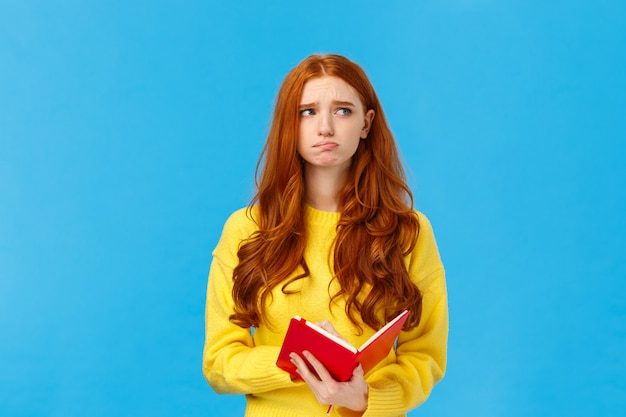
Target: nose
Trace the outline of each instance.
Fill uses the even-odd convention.
[[[319,116],[318,122],[318,136],[328,137],[334,135],[332,116],[324,113]]]

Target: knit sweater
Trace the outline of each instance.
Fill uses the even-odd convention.
[[[304,256],[311,274],[288,285],[289,294],[284,294],[281,284],[274,288],[271,299],[266,309],[265,323],[254,329],[242,328],[230,322],[228,317],[234,312],[233,289],[233,270],[238,263],[237,251],[242,241],[249,237],[258,228],[243,208],[234,212],[226,222],[220,239],[214,251],[208,282],[205,321],[206,336],[203,357],[203,373],[210,386],[218,393],[245,394],[247,399],[246,416],[304,417],[325,416],[327,407],[318,403],[305,382],[293,382],[289,374],[277,367],[276,362],[291,316],[298,315],[314,323],[328,319],[337,331],[353,345],[358,347],[377,331],[361,323],[362,333],[348,318],[344,311],[345,303],[338,298],[330,304],[330,297],[337,292],[337,280],[332,280],[333,274],[329,257],[340,214],[320,211],[307,206],[305,215],[307,238]],[[430,223],[423,214],[419,213],[420,231],[415,248],[405,259],[410,276],[423,294],[422,314],[420,324],[410,331],[402,331],[395,347],[383,361],[365,375],[369,387],[367,411],[357,412],[341,407],[335,407],[333,413],[340,416],[389,417],[401,416],[426,400],[435,384],[442,378],[445,371],[448,330],[447,294],[443,268]]]

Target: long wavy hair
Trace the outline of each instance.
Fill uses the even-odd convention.
[[[366,110],[374,109],[375,115],[367,138],[361,141],[353,158],[346,183],[341,193],[339,204],[341,214],[334,243],[334,277],[340,284],[339,292],[331,295],[331,304],[337,297],[345,297],[347,317],[360,329],[359,319],[368,326],[377,329],[405,309],[412,310],[404,329],[416,327],[420,321],[422,294],[410,279],[404,259],[414,248],[419,230],[419,219],[413,208],[413,197],[407,185],[395,141],[386,121],[380,102],[365,72],[357,65],[344,57],[336,55],[311,55],[289,72],[280,88],[268,137],[256,170],[257,191],[251,202],[248,214],[252,217],[252,206],[256,210],[253,217],[259,230],[243,243],[238,251],[239,263],[233,273],[235,310],[230,320],[242,327],[258,327],[263,320],[265,307],[272,289],[282,284],[282,291],[288,295],[287,284],[310,275],[304,255],[306,241],[305,218],[305,184],[303,161],[297,151],[300,101],[305,82],[326,75],[340,78],[354,88]]]

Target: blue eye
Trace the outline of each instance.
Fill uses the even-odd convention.
[[[352,114],[352,110],[350,108],[342,107],[337,110],[337,113],[340,115],[347,116],[351,114]]]
[[[309,108],[305,109],[300,110],[300,115],[303,116],[311,116],[315,114],[314,110]]]

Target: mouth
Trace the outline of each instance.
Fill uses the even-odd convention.
[[[320,150],[329,150],[337,148],[339,146],[337,143],[329,141],[323,141],[315,144],[313,147]]]

